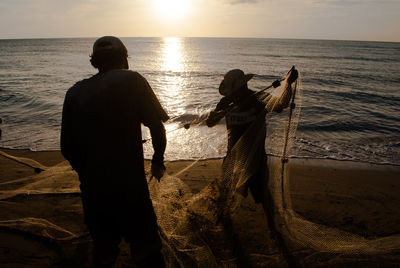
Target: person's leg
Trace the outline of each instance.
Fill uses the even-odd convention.
[[[92,236],[93,238],[93,242],[94,246],[93,251],[93,262],[95,268],[101,268],[112,267],[115,263],[117,259],[120,250],[119,245],[121,238],[117,236],[113,236],[109,234],[105,234],[101,235],[97,235],[97,237]]]
[[[135,265],[139,268],[162,268],[166,267],[164,257],[161,251],[161,247],[155,246],[159,242],[153,241],[153,248],[145,247],[147,248],[141,248],[137,246],[133,246],[132,242],[131,245],[131,255],[134,261]]]
[[[124,237],[127,242],[130,243],[132,259],[137,267],[146,267],[163,268],[165,267],[165,263],[163,255],[161,251],[162,247],[161,239],[158,231],[157,220],[150,200],[143,200],[141,209],[136,210],[137,215],[128,215],[126,222],[131,224],[125,226],[126,229]]]
[[[135,235],[135,238],[127,237],[126,240],[130,245],[132,258],[136,266],[141,268],[144,267],[164,268],[165,264],[164,257],[161,251],[162,247],[162,243],[156,226],[148,226],[148,228],[141,228],[141,235]]]
[[[91,235],[93,242],[93,253],[92,255],[94,267],[112,267],[116,261],[119,253],[119,246],[122,236],[118,226],[115,221],[115,216],[111,209],[104,205],[98,199],[89,199],[86,194],[82,194],[82,199],[85,221]]]
[[[269,203],[270,199],[269,196],[268,179],[268,168],[266,165],[266,158],[264,154],[263,154],[259,157],[258,162],[257,171],[251,176],[247,182],[247,184],[249,187],[251,193],[256,204],[257,203],[261,203],[264,201],[264,197],[267,197]]]

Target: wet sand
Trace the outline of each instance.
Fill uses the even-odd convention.
[[[400,233],[400,166],[376,165],[365,163],[356,163],[347,161],[314,160],[294,159],[289,164],[290,191],[292,196],[292,204],[295,211],[307,218],[316,222],[359,234],[365,237],[383,236]]]
[[[311,221],[367,237],[381,237],[400,233],[400,167],[393,166],[322,160],[291,159],[288,164],[288,175],[293,208],[298,214]],[[25,193],[0,201],[0,221],[13,220],[21,218],[36,219],[43,219],[62,228],[60,233],[50,235],[68,235],[62,230],[67,230],[77,235],[85,235],[86,229],[84,225],[79,193],[66,194],[61,197],[53,194],[35,195]],[[262,205],[255,205],[250,194],[244,201],[237,212],[232,217],[233,228],[249,267],[282,267],[288,266],[275,243],[270,239],[268,227]],[[59,263],[54,266],[54,259],[57,259],[57,247],[51,240],[39,241],[41,239],[26,232],[13,230],[3,226],[0,230],[0,267],[76,267],[77,263],[83,264],[89,261],[86,253],[90,251],[90,238],[86,236],[88,249],[80,249],[81,255],[74,253],[71,263]],[[166,163],[167,174],[178,177],[189,186],[193,193],[197,193],[209,183],[221,175],[221,158],[201,161],[175,161]],[[33,169],[15,162],[0,155],[0,190],[5,191],[19,188],[33,181],[36,174]],[[33,159],[45,166],[53,166],[65,160],[59,152],[33,152],[26,150],[0,150],[14,156]],[[128,246],[123,242],[116,267],[129,267],[130,260]],[[331,263],[328,256],[324,261],[306,262],[307,267],[319,267]],[[392,254],[389,261],[383,263],[383,267],[389,267],[400,259],[396,254]],[[77,177],[71,177],[74,185],[78,185]],[[373,258],[373,265],[379,263],[379,259]],[[146,168],[149,169],[149,161],[146,161]],[[369,266],[361,262],[360,267]],[[271,159],[272,163],[280,159]],[[353,263],[347,267],[355,267]]]

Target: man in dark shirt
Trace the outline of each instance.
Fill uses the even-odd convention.
[[[145,174],[142,143],[141,123],[150,129],[154,151],[151,170],[154,177],[161,179],[165,170],[163,159],[166,143],[164,124],[168,117],[145,78],[136,72],[128,70],[127,49],[118,38],[107,36],[98,39],[94,44],[90,63],[100,71],[90,78],[78,82],[66,93],[63,109],[61,136],[61,152],[78,174],[81,184],[82,200],[86,223],[94,242],[94,264],[98,267],[111,267],[115,262],[119,252],[119,243],[123,237],[131,246],[131,251],[135,264],[139,267],[165,267],[161,249],[161,242],[158,231],[155,213],[150,198]]]

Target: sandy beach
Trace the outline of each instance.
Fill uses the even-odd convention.
[[[27,185],[33,185],[38,176],[34,169],[0,155],[0,191],[2,197],[0,201],[0,267],[76,267],[77,263],[83,266],[89,264],[90,239],[86,234],[78,189],[78,179],[72,170],[67,173],[64,182],[56,180],[47,183],[42,192],[26,190]],[[309,221],[358,235],[367,239],[386,237],[400,234],[400,198],[398,194],[400,189],[400,168],[396,166],[326,160],[290,159],[286,175],[290,181],[290,196],[294,211]],[[254,203],[250,194],[241,204],[237,212],[232,216],[233,230],[239,241],[249,267],[284,267],[288,265],[277,246],[270,238],[267,222],[262,205]],[[222,158],[198,161],[175,161],[166,163],[167,173],[165,180],[169,176],[177,177],[189,187],[193,194],[199,193],[206,185],[221,176]],[[308,251],[295,252],[294,255],[302,266],[311,267],[374,267],[378,265],[385,267],[395,267],[400,261],[400,254],[398,249],[380,256],[364,256],[360,258],[361,262],[351,258],[340,259],[337,254],[319,254],[317,258],[304,258]],[[39,152],[32,152],[28,150],[18,150],[0,149],[0,151],[13,156],[32,159],[46,167],[53,167],[65,161],[59,151]],[[130,260],[128,246],[123,242],[116,267],[129,267]],[[62,244],[63,248],[74,247],[73,256],[60,256],[56,244]],[[74,243],[78,238],[66,240],[71,234],[88,241],[79,245],[81,249],[77,251]],[[39,228],[43,238],[32,232],[32,226]],[[50,223],[57,227],[49,229],[39,227]],[[45,191],[53,187],[58,189],[58,194]],[[50,237],[66,238],[55,243]],[[280,159],[269,159],[272,166]],[[218,251],[218,243],[209,247]],[[19,188],[18,195],[9,194]],[[219,265],[230,267],[222,261]],[[146,160],[146,169],[150,167]]]

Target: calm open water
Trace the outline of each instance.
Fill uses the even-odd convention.
[[[181,124],[195,119],[213,109],[220,98],[217,88],[225,72],[234,68],[241,68],[247,73],[258,74],[249,82],[249,87],[257,90],[269,85],[272,81],[283,76],[293,64],[302,74],[302,108],[294,146],[290,152],[291,157],[328,158],[400,165],[400,43],[343,41],[264,39],[193,38],[123,38],[130,54],[129,62],[131,69],[138,71],[146,77],[168,112],[172,119],[167,123],[168,141],[166,156],[167,160],[208,158],[225,156],[226,138],[224,122],[213,128],[197,127],[172,131]],[[33,150],[58,150],[62,104],[66,90],[77,81],[95,74],[96,70],[90,66],[89,57],[94,38],[77,39],[0,40],[0,116],[3,120],[0,147],[15,148],[29,148]],[[151,155],[151,146],[145,144],[146,157]],[[149,134],[144,129],[144,136]],[[271,154],[278,153],[272,150]]]

